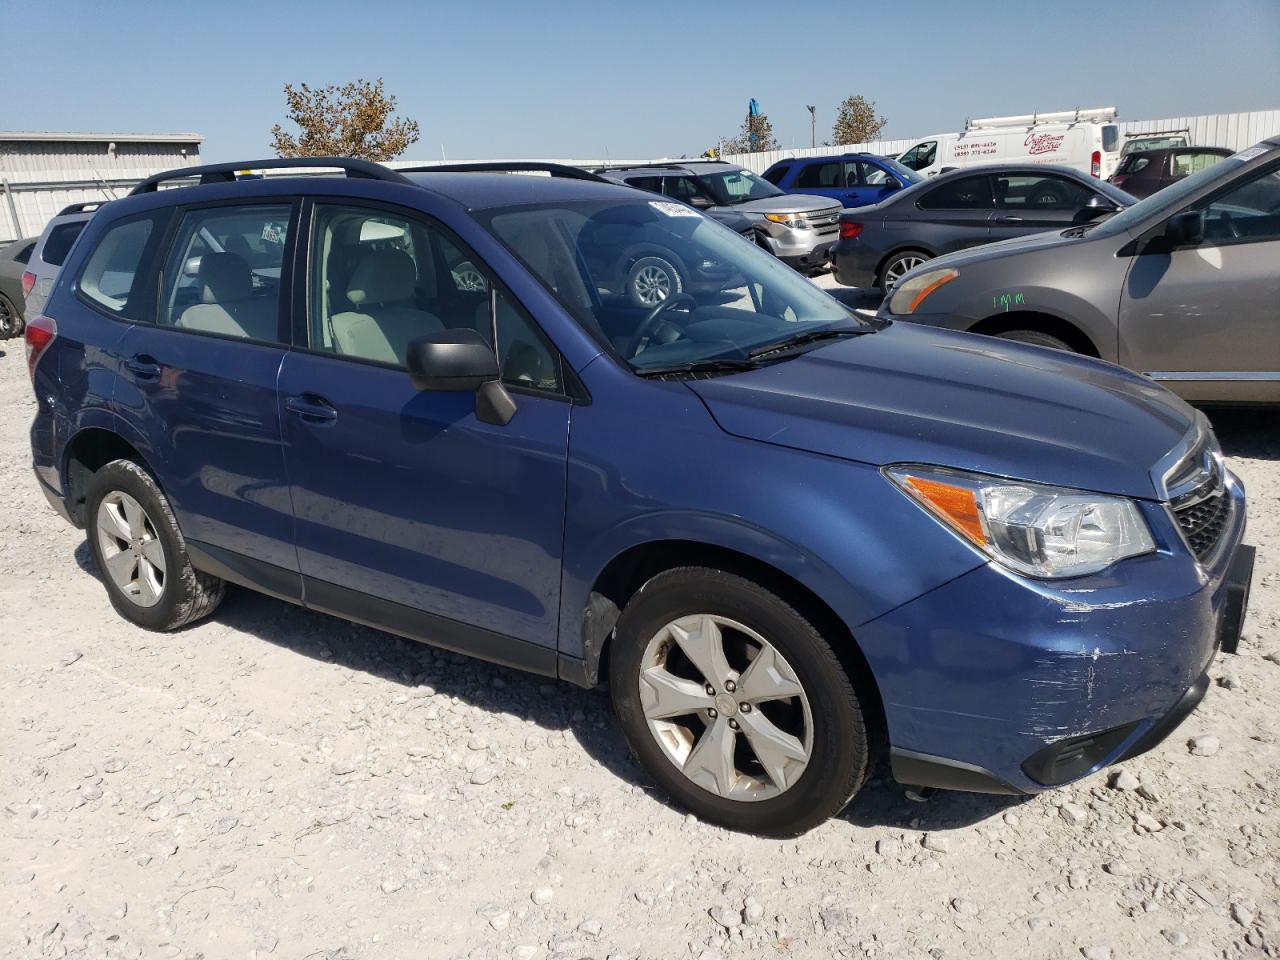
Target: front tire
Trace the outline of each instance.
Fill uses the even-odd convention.
[[[629,601],[618,622],[610,658],[611,695],[622,730],[637,759],[666,792],[702,819],[730,829],[777,837],[797,836],[839,812],[862,786],[868,773],[869,746],[863,714],[849,678],[832,649],[811,622],[777,595],[749,580],[715,569],[691,567],[670,570],[653,577]]]
[[[116,612],[132,623],[157,632],[172,630],[209,615],[222,600],[225,588],[222,580],[192,568],[178,524],[162,491],[145,469],[130,460],[115,460],[100,468],[90,480],[86,500],[86,526],[90,550]]]

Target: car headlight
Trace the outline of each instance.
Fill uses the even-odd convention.
[[[807,225],[801,213],[766,213],[764,215],[766,220],[784,225],[791,228],[802,228]]]
[[[1152,552],[1156,548],[1150,530],[1136,503],[1129,498],[1091,493],[928,466],[903,465],[886,468],[884,473],[910,498],[987,556],[1019,573],[1038,578],[1074,577],[1098,572],[1120,560]]]
[[[909,315],[915,312],[926,299],[942,286],[957,278],[959,274],[957,270],[944,268],[925,272],[909,279],[904,283],[894,288],[889,304],[890,312],[897,315]]]

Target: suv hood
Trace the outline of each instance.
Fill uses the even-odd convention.
[[[839,202],[826,197],[805,195],[788,194],[781,196],[764,198],[726,206],[722,208],[738,212],[756,214],[790,212],[806,212],[829,209],[833,211],[841,209]]]
[[[1196,423],[1195,411],[1174,395],[1146,379],[1100,361],[981,336],[897,323],[878,332],[845,339],[756,371],[687,382],[725,431],[741,437],[878,466],[900,462],[919,462],[1056,485],[1150,499],[1158,496],[1150,471]]]

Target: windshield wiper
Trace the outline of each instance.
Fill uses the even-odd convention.
[[[748,357],[754,359],[785,350],[824,340],[833,339],[849,336],[856,336],[873,332],[877,328],[869,326],[864,329],[828,329],[797,334],[783,340],[768,343],[756,348],[748,353]]]
[[[758,368],[764,365],[753,359],[718,358],[693,361],[682,364],[635,369],[636,375],[644,377],[651,377],[684,373],[719,372],[736,372]]]

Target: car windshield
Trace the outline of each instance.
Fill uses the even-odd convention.
[[[1102,237],[1118,235],[1144,223],[1150,216],[1174,211],[1182,204],[1185,198],[1197,192],[1206,184],[1220,178],[1225,179],[1233,174],[1244,161],[1236,155],[1204,169],[1156,192],[1098,224],[1091,232],[1091,236]]]
[[[615,356],[640,374],[704,368],[725,370],[762,363],[761,354],[816,340],[872,331],[876,325],[857,316],[785,264],[727,228],[687,206],[669,201],[612,199],[499,208],[480,212],[476,217],[517,256],[578,321]]]
[[[906,186],[921,182],[925,179],[923,175],[889,157],[881,157],[878,162],[884,167],[891,172]],[[884,181],[885,173],[878,170],[867,175],[866,182],[870,185],[878,185]]]
[[[699,171],[697,176],[700,183],[710,191],[719,205],[731,205],[785,195],[783,191],[768,181],[749,171],[741,169],[728,169],[726,170]]]

